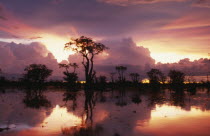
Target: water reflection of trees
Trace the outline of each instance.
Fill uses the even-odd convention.
[[[38,108],[44,107],[46,108],[51,107],[51,102],[47,99],[45,95],[43,95],[44,90],[46,89],[42,87],[29,87],[31,88],[27,88],[25,92],[26,95],[25,96],[23,100],[23,102],[26,106],[27,107],[33,108],[36,109],[40,109]]]
[[[71,108],[74,112],[76,110],[77,106],[77,97],[78,93],[76,92],[68,92],[68,91],[64,93],[63,96],[64,96],[63,101],[66,103],[63,105],[67,106],[67,102],[70,101],[72,101],[72,105],[70,106],[70,110]]]
[[[77,126],[69,128],[62,128],[62,132],[64,135],[73,136],[100,136],[103,131],[103,127],[100,125],[95,125],[95,127],[90,127],[92,126],[85,127]]]
[[[126,94],[126,92],[124,88],[119,88],[118,93],[119,95],[115,98],[117,98],[117,102],[115,104],[118,106],[122,107],[127,105]]]
[[[172,105],[177,106],[181,106],[179,107],[184,108],[186,106],[185,101],[185,95],[184,88],[183,87],[180,87],[176,88],[172,88],[170,96],[170,101]]]
[[[93,110],[96,104],[96,100],[97,100],[98,93],[95,93],[94,90],[90,89],[85,89],[84,94],[84,99],[85,97],[84,104],[84,108],[81,116],[82,120],[81,125],[73,127],[70,127],[62,128],[62,133],[66,135],[75,136],[99,136],[102,131],[103,131],[103,127],[101,125],[95,124],[94,126],[93,121]],[[72,101],[72,109],[75,110],[75,105],[77,108],[77,96],[78,92],[65,92],[63,101],[67,102],[68,101]],[[103,96],[103,94],[99,95],[102,96]]]
[[[123,88],[117,88],[119,89],[114,91],[114,95],[115,97],[112,96],[113,92],[98,91],[94,91],[90,89],[84,91],[84,101],[83,114],[81,115],[82,119],[81,125],[73,127],[62,128],[63,135],[64,134],[75,136],[95,136],[99,135],[103,132],[106,127],[106,126],[99,125],[98,123],[94,122],[94,108],[97,102],[101,103],[102,102],[113,102],[112,104],[123,107],[126,106],[128,107],[132,105],[128,105],[132,103],[138,104],[141,108],[141,106],[148,105],[148,107],[146,108],[142,108],[142,112],[148,111],[148,117],[152,109],[156,107],[156,105],[168,105],[180,107],[184,110],[191,110],[186,108],[192,107],[190,106],[192,105],[196,105],[197,100],[192,99],[193,103],[186,101],[186,98],[194,97],[198,97],[199,93],[197,94],[193,92],[196,90],[190,90],[190,88],[174,87],[176,88],[173,87],[169,89],[165,89],[158,87],[154,87],[156,88],[148,88],[140,90],[136,89],[136,90],[127,89]],[[69,92],[64,95],[64,101],[67,100],[74,101],[76,102],[78,98],[78,92]],[[198,106],[201,106],[201,103],[199,103]],[[207,95],[206,93],[204,97],[208,96]],[[138,113],[138,110],[137,112],[134,113]],[[186,94],[188,93],[189,95]],[[108,122],[110,121],[109,119]]]
[[[147,95],[148,95],[148,100],[149,102],[148,107],[153,107],[151,108],[156,107],[154,106],[158,104],[159,105],[163,105],[165,103],[166,99],[165,95],[165,91],[157,87],[158,88],[154,87],[156,88],[151,88],[149,91]]]

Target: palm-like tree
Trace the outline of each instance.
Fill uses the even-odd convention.
[[[138,83],[140,75],[137,73],[130,73],[130,76],[132,80],[134,83]]]
[[[114,82],[114,77],[116,73],[115,72],[111,72],[113,73],[110,73],[110,75],[112,83]]]
[[[120,82],[126,81],[125,80],[124,72],[127,70],[127,67],[123,66],[116,66],[116,69],[118,73],[119,77],[118,77]]]

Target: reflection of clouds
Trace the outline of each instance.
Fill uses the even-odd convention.
[[[20,92],[9,92],[1,95],[0,108],[1,109],[0,114],[0,126],[4,127],[9,120],[9,124],[15,124],[16,128],[4,133],[7,136],[12,136],[16,135],[25,136],[30,135],[31,132],[34,135],[61,135],[61,133],[80,133],[85,132],[96,133],[100,133],[100,136],[104,136],[118,134],[125,136],[154,135],[158,134],[166,135],[171,128],[173,132],[183,133],[181,126],[186,129],[190,128],[186,124],[192,123],[194,128],[201,118],[202,126],[208,128],[207,119],[210,115],[208,110],[209,104],[209,97],[204,88],[203,92],[199,91],[194,96],[186,92],[183,98],[185,105],[182,107],[173,105],[170,98],[170,91],[166,90],[165,93],[156,94],[157,92],[152,95],[150,91],[145,92],[140,92],[125,90],[127,94],[123,95],[123,99],[128,105],[121,107],[115,104],[121,96],[118,91],[110,92],[103,92],[103,96],[99,94],[102,92],[95,92],[94,97],[96,103],[92,110],[93,114],[92,118],[93,122],[92,126],[84,121],[87,115],[85,115],[85,94],[82,92],[78,92],[76,97],[77,107],[74,111],[71,107],[72,100],[68,101],[66,105],[63,99],[66,96],[63,96],[64,92],[60,90],[58,91],[52,90],[45,91],[44,94],[49,101],[51,101],[52,107],[50,108],[35,109],[27,108],[23,105],[22,100],[25,95]],[[165,101],[158,103],[155,101],[150,107],[152,97],[156,98],[156,96],[161,98],[164,97]],[[131,98],[137,94],[141,100],[141,103],[137,104],[133,103]],[[100,96],[106,97],[106,102],[100,102]],[[202,134],[206,134],[206,130],[198,127],[198,130],[204,130]],[[174,130],[174,124],[180,126]],[[164,128],[163,132],[160,131]],[[185,132],[189,133],[188,130]]]
[[[4,101],[1,101],[0,104],[0,109],[4,109],[0,111],[0,118],[1,122],[5,123],[21,124],[25,124],[30,126],[34,126],[40,122],[44,119],[48,110],[44,111],[35,110],[28,108],[25,107],[22,102],[22,98],[24,97],[24,94],[20,93],[8,93],[4,95]]]
[[[190,111],[186,111],[186,110],[179,108],[181,107],[162,105],[164,106],[156,106],[156,109],[152,111],[151,115],[151,119],[149,121],[147,125],[147,127],[136,127],[135,130],[147,134],[156,135],[160,136],[165,135],[175,136],[180,135],[209,135],[209,129],[208,131],[209,126],[208,119],[210,116],[210,111],[203,112],[201,109],[197,109],[196,107],[192,107]]]

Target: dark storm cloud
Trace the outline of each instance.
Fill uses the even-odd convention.
[[[129,36],[133,34],[139,32],[142,36],[146,31],[150,31],[160,26],[164,25],[172,19],[177,17],[179,12],[184,11],[184,7],[180,3],[170,4],[161,5],[166,8],[161,9],[159,3],[155,5],[147,5],[141,6],[141,5],[130,7],[123,7],[115,5],[112,5],[97,1],[93,0],[80,0],[82,1],[74,0],[69,1],[67,0],[38,0],[34,1],[30,0],[20,0],[18,1],[8,0],[2,2],[5,6],[26,23],[31,25],[37,27],[44,29],[53,29],[54,27],[63,26],[67,28],[70,26],[76,27],[79,34],[84,35],[89,35],[101,37],[122,37]],[[175,6],[179,6],[179,10],[176,10]],[[62,33],[61,31],[57,33]]]
[[[193,2],[193,6],[199,7],[203,8],[202,7],[206,8],[210,8],[210,1],[208,0],[200,0],[196,1],[194,4]]]
[[[179,2],[188,1],[186,0],[99,0],[97,1],[104,2],[109,4],[113,4],[121,6],[138,5],[139,4],[150,4],[162,2]]]

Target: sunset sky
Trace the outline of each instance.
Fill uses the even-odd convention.
[[[28,45],[33,42],[38,42],[44,45],[52,54],[58,62],[60,62],[65,59],[67,60],[69,56],[69,52],[63,50],[64,44],[72,37],[78,37],[82,35],[88,36],[102,43],[110,43],[110,50],[116,47],[114,43],[121,42],[125,39],[129,39],[133,44],[142,48],[144,52],[149,52],[146,56],[150,55],[156,62],[169,63],[177,62],[181,59],[188,58],[192,61],[202,58],[208,58],[208,54],[210,51],[210,0],[0,0],[0,41],[6,43],[13,42],[18,45],[20,43]],[[120,45],[117,52],[120,52],[124,49]]]

